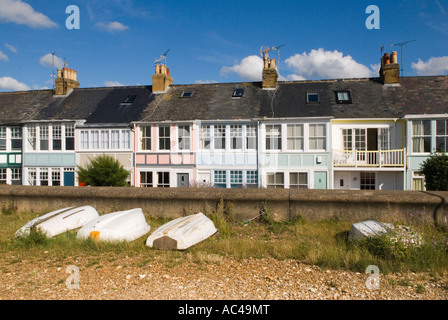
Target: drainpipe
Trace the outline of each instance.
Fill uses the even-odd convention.
[[[258,181],[258,187],[261,188],[262,186],[262,175],[261,156],[261,146],[262,148],[261,139],[261,132],[262,134],[261,127],[261,123],[258,119],[257,121],[257,161]]]

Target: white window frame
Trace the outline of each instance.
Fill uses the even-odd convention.
[[[308,126],[309,138],[308,136],[309,144],[309,151],[323,151],[327,150],[327,137],[328,133],[327,126],[326,124],[318,123],[310,123]],[[312,145],[312,141],[315,141],[313,140],[317,141],[323,140],[323,148],[318,148],[319,144],[318,142],[313,147]],[[321,126],[324,130],[323,135],[318,135],[319,132],[316,130]],[[314,130],[312,129],[315,128]]]
[[[411,142],[412,144],[412,153],[419,154],[429,154],[431,151],[431,143],[432,137],[431,133],[432,129],[432,121],[428,119],[423,120],[412,120],[412,126],[411,130],[412,138]],[[429,132],[425,131],[425,124],[429,125]],[[429,150],[425,150],[425,146],[429,146]],[[415,126],[418,124],[420,126]]]
[[[191,126],[189,125],[178,125],[177,128],[177,147],[179,151],[187,151],[191,149]]]
[[[157,138],[158,146],[158,150],[161,151],[170,151],[171,149],[171,126],[169,125],[159,125],[157,128],[158,140]],[[161,129],[163,129],[163,135],[161,135]],[[168,130],[168,133],[165,131]],[[163,147],[162,144],[162,140],[163,142]]]
[[[288,151],[303,151],[304,149],[304,139],[305,141],[304,133],[305,131],[304,124],[287,124],[287,131],[286,129],[287,137],[287,144],[286,146]],[[299,130],[301,130],[301,135],[297,135],[297,129],[300,128]],[[291,149],[290,146],[290,142],[293,142],[293,146]],[[299,142],[300,146],[301,147],[297,147],[297,142]],[[290,129],[292,129],[292,133],[290,136]]]

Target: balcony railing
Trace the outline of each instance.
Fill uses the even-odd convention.
[[[399,167],[405,167],[405,149],[398,150],[391,150],[369,151],[334,150],[333,154],[334,162],[335,167]]]

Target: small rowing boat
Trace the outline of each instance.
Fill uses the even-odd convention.
[[[386,225],[380,222],[372,220],[369,220],[357,223],[352,225],[349,234],[350,237],[355,240],[360,240],[366,238],[375,236],[379,236],[387,233]]]
[[[194,245],[208,238],[217,232],[217,230],[212,221],[202,213],[197,214],[184,217],[173,220],[163,225],[153,232],[148,238],[146,244],[147,246],[163,250],[185,250]]]
[[[150,228],[141,209],[135,209],[110,213],[99,217],[89,222],[80,229],[77,234],[77,238],[82,239],[86,239],[91,238],[96,240],[116,242],[123,241],[133,241],[143,236],[149,232]]]
[[[83,226],[92,220],[98,217],[99,215],[96,209],[90,206],[84,206],[80,207],[69,207],[51,212],[30,221],[17,231],[15,235],[17,237],[27,236],[34,230],[43,232],[46,236],[50,238],[65,232],[79,228]]]

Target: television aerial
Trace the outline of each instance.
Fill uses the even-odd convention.
[[[154,62],[156,65],[165,64],[166,66],[167,62],[167,55],[170,50],[169,48],[165,53],[160,56],[160,58],[155,60]]]
[[[55,77],[56,77],[54,68],[55,66],[54,60],[56,52],[53,52],[51,53],[52,57],[52,72],[51,76],[53,81],[53,91],[55,88]]]
[[[409,41],[408,41],[396,44],[392,44],[392,47],[399,46],[401,47],[401,76],[402,78],[404,73],[403,58],[403,46],[409,43],[417,41],[415,40],[411,40]]]
[[[265,59],[269,58],[269,57],[268,53],[272,51],[276,51],[278,52],[277,67],[277,72],[279,68],[280,56],[280,49],[286,45],[280,45],[278,46],[270,47],[266,47],[266,48],[262,46],[260,49],[260,53],[264,60]]]

